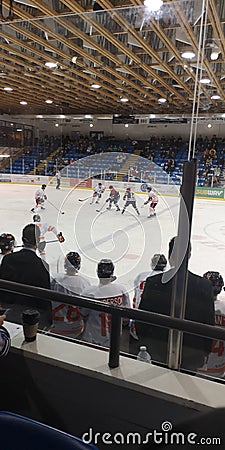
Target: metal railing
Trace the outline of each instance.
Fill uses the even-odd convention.
[[[0,292],[3,291],[31,298],[37,298],[48,301],[54,301],[75,306],[78,306],[111,314],[111,327],[110,336],[109,359],[108,364],[110,368],[114,368],[119,367],[120,341],[121,329],[121,322],[122,318],[127,318],[150,324],[182,331],[186,333],[209,338],[221,340],[225,340],[225,329],[188,320],[183,320],[156,313],[111,305],[89,298],[73,295],[69,295],[46,289],[26,285],[9,281],[0,280]]]

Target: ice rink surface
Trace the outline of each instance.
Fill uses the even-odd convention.
[[[82,202],[78,201],[92,196],[92,190],[62,188],[58,191],[53,187],[47,187],[46,192],[48,199],[54,206],[46,201],[44,211],[39,211],[42,221],[57,227],[57,232],[62,231],[65,238],[65,243],[49,243],[46,247],[46,259],[50,266],[52,272],[63,271],[64,256],[70,251],[78,251],[81,256],[81,273],[89,277],[92,284],[97,283],[96,272],[96,267],[101,258],[111,258],[115,265],[115,273],[119,282],[125,285],[128,289],[132,291],[134,279],[137,274],[150,268],[150,260],[154,253],[163,253],[167,256],[168,242],[177,232],[179,205],[179,193],[173,197],[164,195],[159,197],[159,203],[156,209],[157,216],[149,219],[149,205],[143,207],[144,202],[147,198],[147,194],[136,194],[137,204],[141,214],[139,217],[130,205],[124,215],[114,209],[106,211],[108,192],[105,192],[99,205],[94,204],[90,205],[90,198]],[[219,271],[225,279],[225,202],[220,200],[211,200],[195,199],[192,232],[192,254],[189,264],[189,269],[200,275],[209,270]],[[10,232],[16,237],[17,245],[22,245],[21,236],[22,230],[25,225],[32,222],[33,214],[29,211],[34,205],[34,194],[38,187],[33,185],[5,184],[0,184],[1,209],[0,233]],[[51,240],[55,238],[53,233],[49,232],[46,236],[46,240]],[[119,204],[121,209],[123,203],[122,194]],[[101,213],[96,212],[102,207]],[[57,212],[57,207],[62,212]]]

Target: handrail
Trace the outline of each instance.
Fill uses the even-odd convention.
[[[196,335],[225,341],[225,329],[218,327],[192,321],[191,320],[174,318],[164,315],[147,311],[112,305],[98,301],[85,297],[73,295],[69,295],[62,293],[46,289],[8,281],[0,279],[0,291],[12,292],[18,295],[21,295],[33,298],[42,298],[42,300],[50,301],[54,301],[104,312],[112,315],[109,357],[109,368],[115,368],[119,366],[119,350],[120,330],[121,318],[128,318],[151,324],[183,331],[183,332]]]

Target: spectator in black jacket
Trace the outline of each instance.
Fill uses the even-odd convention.
[[[212,286],[209,281],[188,271],[186,306],[185,319],[207,324],[214,325],[214,306],[212,290]],[[174,264],[172,257],[172,253],[175,241],[175,237],[170,241],[169,248],[169,262],[172,268],[166,273],[171,275],[171,279],[165,283],[161,282],[165,273],[156,275],[147,279],[140,304],[139,309],[170,316],[171,304],[171,299],[173,276],[175,275]],[[139,345],[146,345],[153,360],[167,364],[168,329],[139,322],[136,322],[136,328],[139,339]],[[205,357],[210,353],[211,339],[204,338],[184,333],[183,340],[183,347],[181,364],[181,368],[183,368],[195,371],[203,364]]]
[[[23,229],[22,233],[23,249],[18,252],[12,253],[4,256],[0,268],[0,278],[6,280],[29,285],[50,289],[49,265],[36,255],[36,251],[40,238],[40,228],[35,224],[29,224]],[[40,298],[31,298],[24,296],[11,293],[2,293],[1,298],[2,306],[10,307],[11,308],[7,315],[7,320],[12,322],[21,323],[21,315],[23,310],[28,308],[37,309],[40,313],[40,320],[39,324],[40,328],[50,327],[52,320],[52,309],[50,301],[45,301]]]

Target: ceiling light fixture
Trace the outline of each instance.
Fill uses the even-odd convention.
[[[9,92],[13,91],[13,88],[9,87],[4,87],[4,90]]]
[[[102,87],[98,84],[93,83],[91,86],[91,88],[98,89]]]
[[[87,114],[83,117],[86,119],[92,119],[93,118],[92,115],[88,114]]]
[[[201,80],[200,78],[200,83],[205,84],[209,84],[211,82],[209,78],[202,78]]]
[[[121,102],[125,102],[123,103],[130,101],[126,98],[122,97],[120,100]]]
[[[220,116],[223,118],[225,118],[225,113],[224,113]]]
[[[217,60],[219,56],[219,52],[215,50],[212,50],[210,57],[211,60],[214,61],[212,60]]]
[[[212,124],[210,122],[207,126],[208,128],[212,128]]]
[[[220,95],[215,95],[217,94],[211,96],[211,100],[220,100],[221,99]]]
[[[58,65],[58,63],[54,62],[47,62],[46,61],[45,66],[51,69],[56,68]]]
[[[159,10],[162,6],[163,5],[163,1],[161,0],[144,0],[144,6],[149,10],[147,11],[155,12]]]
[[[164,103],[168,101],[164,98],[160,98],[159,97],[158,102],[163,104]]]
[[[77,60],[77,56],[74,56],[74,58],[73,56],[71,60],[73,64],[76,64]]]
[[[48,104],[52,104],[53,102],[53,101],[49,99],[49,100],[44,101]]]
[[[127,128],[130,126],[127,124],[123,125]]]
[[[36,118],[43,118],[43,115],[37,115]]]
[[[192,51],[186,51],[182,53],[181,56],[182,58],[187,59],[192,59],[196,56],[194,52]]]
[[[93,127],[93,123],[90,123],[90,127]]]
[[[27,102],[25,101],[20,101],[20,104],[23,105],[27,105]]]

